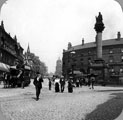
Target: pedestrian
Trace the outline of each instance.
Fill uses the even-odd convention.
[[[55,82],[55,92],[60,92],[59,85],[60,79],[57,77],[54,82]]]
[[[18,73],[17,80],[18,78],[20,82],[21,80],[21,86],[24,90],[25,85],[24,76],[24,70],[22,69],[20,70],[19,71],[19,75]]]
[[[92,89],[94,89],[95,77],[93,76],[89,79],[91,79],[91,85]]]
[[[79,79],[80,87],[82,87],[83,81],[83,79],[81,78]]]
[[[4,75],[4,88],[7,88],[7,82],[8,84],[7,79],[7,72],[5,72]]]
[[[64,92],[65,85],[65,81],[63,77],[61,77],[60,80],[61,92]]]
[[[51,78],[48,78],[49,82],[49,90],[51,90],[52,82],[51,83]]]
[[[36,99],[38,102],[40,93],[41,92],[43,79],[40,73],[38,71],[37,74],[35,78],[34,79],[33,84],[35,85],[36,93]]]
[[[73,87],[72,80],[70,78],[68,81],[68,92],[71,93],[73,92]]]
[[[76,82],[76,87],[79,87],[79,79],[77,77]]]

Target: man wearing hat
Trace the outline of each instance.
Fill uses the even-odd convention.
[[[37,71],[37,75],[34,79],[33,84],[35,85],[36,91],[36,100],[39,100],[39,97],[42,86],[43,79],[40,73],[38,72]]]

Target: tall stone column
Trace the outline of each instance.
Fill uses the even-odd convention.
[[[96,21],[95,26],[94,28],[97,34],[96,35],[96,39],[97,53],[97,59],[102,59],[102,32],[104,29],[105,28],[103,22],[102,21],[103,19],[101,14],[100,11],[98,17],[96,17]]]

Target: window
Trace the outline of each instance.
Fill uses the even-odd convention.
[[[112,48],[111,50],[110,48],[109,53],[112,54],[113,52]]]
[[[123,68],[120,68],[120,73],[123,73]]]
[[[88,54],[91,54],[91,51],[88,51]]]
[[[109,56],[109,61],[110,63],[114,62],[114,60],[113,56]]]
[[[123,62],[123,54],[121,57],[121,62]]]
[[[85,55],[82,54],[79,56],[83,57]]]
[[[121,48],[121,52],[123,53],[123,48]]]
[[[83,61],[83,58],[79,59],[82,61]]]
[[[112,68],[108,70],[111,72],[114,72],[114,68]]]
[[[111,59],[108,61],[111,63],[114,61]]]

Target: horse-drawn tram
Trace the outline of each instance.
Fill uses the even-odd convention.
[[[31,70],[29,66],[24,65],[23,67],[19,68],[16,66],[10,66],[9,71],[10,72],[4,72],[3,76],[3,80],[4,86],[5,88],[10,87],[20,87],[24,88],[24,87],[29,85],[30,83],[30,78]]]

